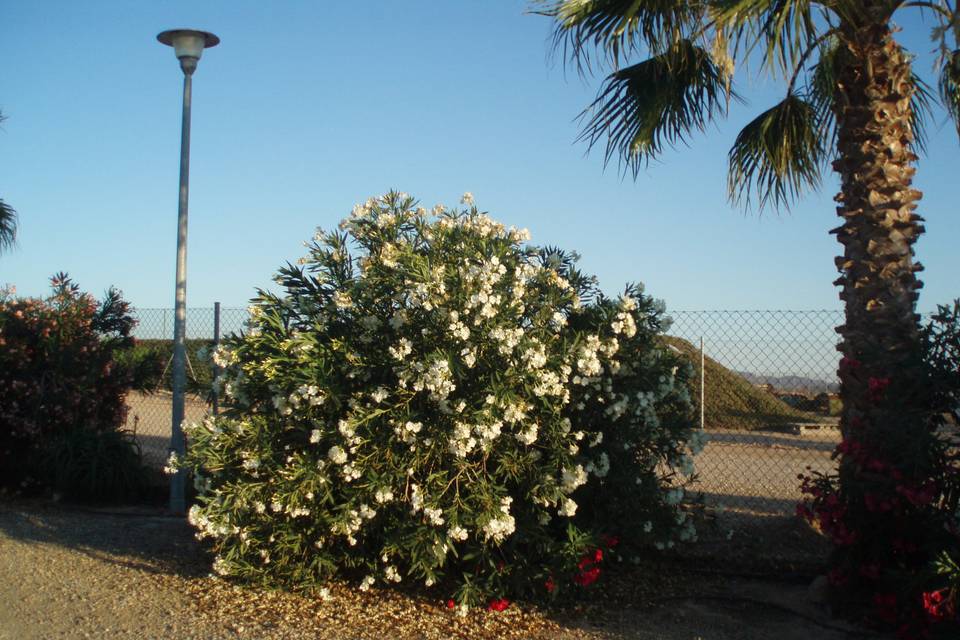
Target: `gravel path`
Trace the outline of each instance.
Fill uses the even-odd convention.
[[[472,612],[465,620],[450,615],[438,601],[389,590],[361,593],[344,585],[333,585],[329,602],[282,592],[239,587],[207,575],[206,556],[183,521],[142,510],[120,514],[80,510],[43,503],[0,502],[0,639],[78,638],[263,639],[506,638],[680,640],[776,639],[781,640],[839,640],[850,637],[807,601],[806,586],[685,573],[683,567],[666,561],[607,579],[588,602],[574,610],[555,615],[512,606],[504,613]]]

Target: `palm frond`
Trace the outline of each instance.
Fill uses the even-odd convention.
[[[954,124],[960,137],[960,48],[944,57],[938,83],[938,91],[942,102]]]
[[[748,56],[756,46],[763,46],[763,65],[784,75],[788,75],[809,46],[817,39],[818,29],[813,17],[811,0],[715,0],[711,5],[710,17],[720,26],[729,31],[735,43],[735,50],[739,56],[742,47],[744,57]]]
[[[609,75],[594,102],[579,117],[586,123],[578,139],[587,141],[589,149],[605,138],[605,164],[618,155],[623,168],[629,167],[635,176],[643,164],[661,153],[665,144],[671,147],[686,141],[693,130],[704,130],[706,124],[725,112],[730,97],[737,97],[728,84],[728,79],[706,51],[687,40],[680,40],[664,53]]]
[[[914,92],[911,98],[911,126],[914,136],[913,147],[921,153],[925,153],[927,146],[927,124],[932,116],[932,108],[935,98],[929,85],[915,73],[911,71],[912,80],[914,87]]]
[[[0,250],[6,250],[11,249],[16,245],[17,225],[17,212],[0,198]]]
[[[836,148],[836,121],[834,107],[841,51],[839,39],[831,37],[820,48],[818,59],[809,76],[806,96],[816,113],[817,120],[821,126],[821,139],[826,142],[825,147],[831,150]]]
[[[729,153],[728,191],[730,199],[736,204],[750,207],[752,194],[756,194],[760,211],[769,204],[787,207],[806,190],[819,188],[825,155],[820,125],[815,105],[795,94],[788,94],[785,99],[753,120],[741,131]]]
[[[581,73],[590,69],[592,52],[598,51],[616,68],[624,57],[641,49],[657,52],[662,51],[684,36],[703,17],[703,7],[700,3],[677,0],[542,0],[534,2],[539,8],[531,12],[552,18],[557,22],[553,37],[553,49],[562,52],[565,59],[576,63]]]

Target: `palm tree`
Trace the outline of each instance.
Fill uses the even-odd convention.
[[[17,215],[15,210],[0,198],[0,251],[12,248],[15,244],[17,227]],[[6,119],[0,111],[0,124]]]
[[[0,251],[11,248],[15,245],[17,226],[16,211],[0,198]]]
[[[925,438],[915,437],[929,427],[927,405],[921,385],[919,317],[916,312],[921,265],[914,260],[913,245],[924,229],[915,210],[922,193],[912,187],[916,152],[923,149],[923,125],[937,96],[960,133],[960,6],[944,0],[629,0],[541,0],[532,10],[555,20],[554,48],[586,75],[602,65],[612,68],[593,103],[581,115],[581,139],[591,147],[602,144],[607,162],[617,159],[624,170],[635,173],[647,162],[724,115],[731,100],[740,99],[734,86],[734,70],[747,63],[784,80],[784,98],[743,127],[728,155],[729,199],[743,206],[786,208],[806,191],[817,188],[828,165],[840,176],[837,213],[842,223],[833,231],[844,250],[836,260],[846,322],[840,327],[842,434],[884,453],[923,475]],[[934,18],[933,37],[939,45],[939,97],[911,70],[912,57],[897,41],[893,16],[900,10],[918,10]],[[838,483],[851,503],[864,500],[857,468],[847,456],[841,458]],[[868,560],[856,545],[835,552],[852,564]],[[627,59],[642,56],[647,59],[627,65]]]

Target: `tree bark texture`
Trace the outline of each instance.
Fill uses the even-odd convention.
[[[870,416],[876,411],[875,393],[870,390],[870,379],[893,379],[911,375],[919,361],[919,316],[914,312],[921,283],[915,274],[923,268],[914,259],[913,244],[924,230],[914,209],[922,194],[911,186],[914,166],[911,98],[915,89],[908,57],[894,40],[888,24],[849,27],[843,37],[847,50],[843,51],[836,96],[838,157],[833,166],[841,177],[841,192],[836,196],[843,225],[833,230],[843,247],[843,255],[835,260],[841,276],[835,283],[842,288],[839,295],[845,304],[845,324],[837,329],[843,339],[839,348],[853,368],[841,365],[840,374],[843,402],[842,428],[848,429],[853,418]]]

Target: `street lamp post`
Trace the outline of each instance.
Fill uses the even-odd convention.
[[[194,30],[177,29],[162,32],[156,37],[161,43],[173,47],[184,75],[179,192],[175,301],[174,341],[172,365],[172,428],[170,450],[181,460],[185,453],[185,441],[182,427],[185,413],[186,361],[185,337],[186,321],[186,275],[190,129],[192,77],[204,48],[216,46],[220,39],[212,33]],[[184,472],[178,469],[171,479],[170,494],[170,511],[181,515],[185,510]]]

